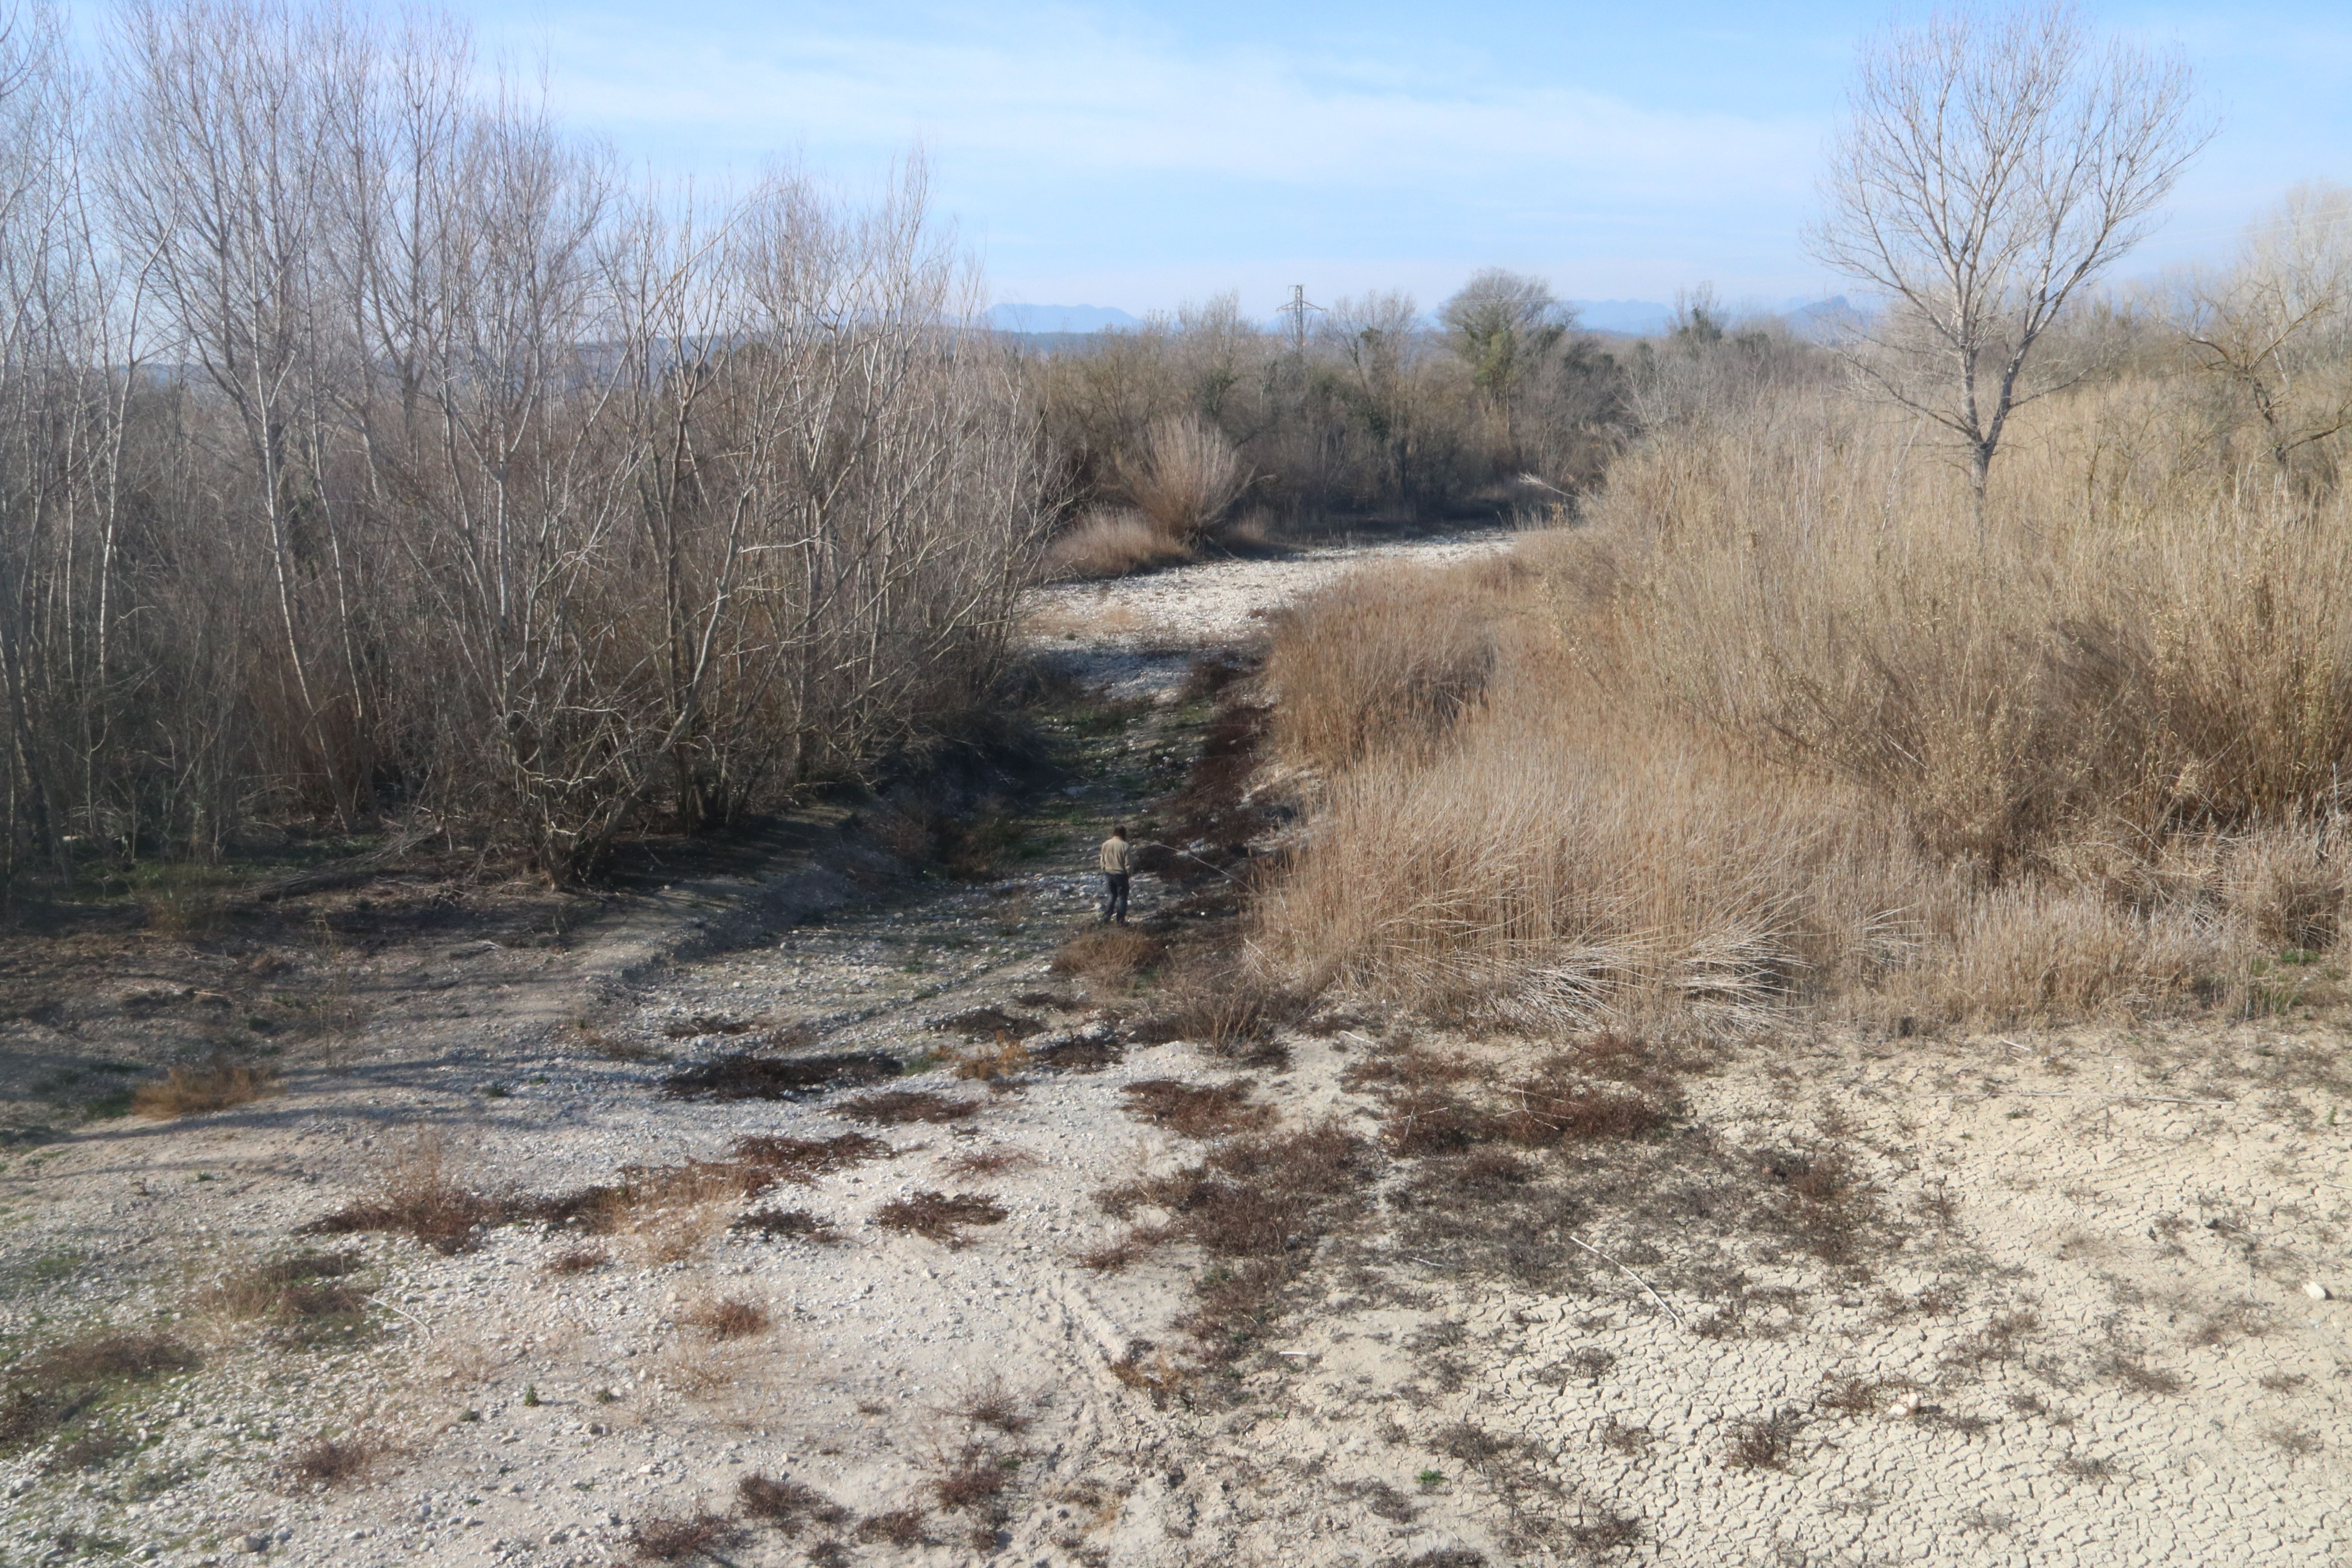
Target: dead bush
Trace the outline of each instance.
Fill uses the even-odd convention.
[[[950,1454],[941,1456],[938,1465],[939,1474],[929,1483],[931,1495],[940,1507],[950,1511],[983,1511],[993,1514],[1011,1488],[1023,1457],[978,1440],[964,1443]]]
[[[803,1184],[813,1184],[818,1178],[891,1155],[890,1146],[883,1141],[862,1133],[849,1133],[824,1140],[806,1140],[764,1135],[743,1137],[734,1146],[735,1159],[774,1173],[780,1179]]]
[[[947,1173],[969,1178],[998,1175],[1038,1165],[1041,1162],[1036,1155],[1026,1150],[1001,1144],[982,1149],[966,1151],[944,1159],[941,1167]]]
[[[796,1100],[844,1088],[887,1079],[898,1074],[898,1059],[884,1053],[840,1053],[809,1057],[777,1057],[746,1052],[726,1054],[667,1075],[662,1081],[662,1092],[672,1097],[737,1100]]]
[[[1207,1140],[1265,1127],[1279,1115],[1273,1106],[1250,1103],[1255,1080],[1240,1079],[1216,1084],[1187,1084],[1178,1079],[1149,1079],[1126,1086],[1121,1091],[1129,1115],[1192,1139]]]
[[[877,1210],[874,1223],[888,1229],[921,1236],[954,1249],[970,1245],[965,1227],[992,1226],[1009,1218],[1009,1211],[983,1194],[953,1194],[926,1191],[892,1200]]]
[[[860,1542],[887,1544],[906,1549],[924,1542],[926,1516],[921,1510],[908,1509],[872,1514],[861,1521],[853,1536]]]
[[[141,1085],[132,1092],[131,1108],[136,1115],[157,1121],[232,1108],[278,1092],[277,1079],[268,1071],[232,1062],[225,1054],[216,1052],[203,1068],[173,1067],[162,1080]]]
[[[755,1209],[734,1220],[730,1229],[773,1239],[796,1239],[820,1245],[835,1245],[844,1238],[833,1223],[804,1210]]]
[[[1162,417],[1149,426],[1140,458],[1123,467],[1121,479],[1131,502],[1155,532],[1173,545],[1185,545],[1213,530],[1249,482],[1242,458],[1222,431],[1195,414],[1187,413]]]
[[[463,1251],[475,1246],[478,1230],[513,1218],[515,1207],[511,1201],[480,1194],[457,1181],[448,1172],[446,1148],[437,1138],[425,1135],[394,1158],[380,1173],[376,1195],[357,1200],[302,1227],[307,1234],[328,1235],[385,1231],[406,1235],[444,1254]]]
[[[913,1122],[943,1123],[975,1116],[982,1108],[982,1101],[944,1096],[929,1090],[886,1090],[864,1095],[842,1104],[838,1109],[842,1115],[888,1126]]]
[[[707,1510],[688,1515],[654,1516],[633,1524],[628,1539],[639,1559],[660,1562],[685,1562],[730,1546],[744,1539],[743,1529],[724,1516]]]
[[[372,1438],[355,1435],[335,1439],[322,1436],[299,1450],[288,1462],[288,1471],[296,1480],[330,1487],[363,1479],[384,1452],[381,1444]]]
[[[1437,742],[1477,699],[1495,668],[1494,622],[1508,609],[1476,575],[1435,576],[1416,566],[1362,570],[1317,592],[1276,618],[1265,677],[1279,694],[1273,721],[1276,742],[1285,759],[1334,773],[1377,752],[1422,751]]]
[[[1803,1412],[1793,1406],[1785,1406],[1768,1416],[1738,1422],[1726,1449],[1724,1462],[1734,1468],[1785,1469],[1794,1454],[1795,1444],[1808,1422]]]
[[[985,1082],[992,1087],[1009,1087],[1034,1064],[1029,1048],[1019,1040],[1007,1036],[992,1044],[979,1046],[956,1057],[950,1065],[951,1075],[961,1079]]]
[[[681,1323],[700,1330],[712,1342],[725,1342],[755,1336],[767,1331],[771,1323],[770,1312],[762,1304],[741,1298],[720,1298],[698,1302],[679,1315]]]
[[[274,1336],[299,1344],[355,1331],[363,1325],[370,1291],[349,1279],[362,1265],[358,1254],[303,1252],[233,1271],[217,1283],[200,1304],[227,1319],[242,1322],[263,1321]]]
[[[1097,510],[1087,514],[1054,540],[1046,553],[1046,575],[1052,580],[1078,580],[1114,577],[1189,560],[1192,552],[1160,531],[1146,516],[1134,511]]]
[[[1311,1005],[1311,998],[1286,988],[1242,965],[1219,963],[1181,974],[1156,1001],[1150,1014],[1131,1026],[1130,1037],[1143,1045],[1186,1039],[1199,1044],[1213,1056],[1254,1065],[1275,1065],[1283,1058],[1274,1041],[1280,1031],[1302,1019]]]
[[[1126,984],[1161,963],[1166,957],[1167,946],[1161,940],[1130,925],[1101,924],[1089,927],[1065,942],[1056,951],[1050,966],[1054,973],[1106,984]]]
[[[999,1375],[984,1380],[963,1394],[949,1412],[974,1426],[985,1426],[1009,1436],[1023,1434],[1034,1424],[1035,1399],[1013,1391]]]
[[[846,1525],[853,1517],[850,1511],[814,1489],[794,1481],[775,1479],[755,1470],[740,1477],[737,1485],[738,1507],[746,1517],[772,1525],[788,1537],[795,1536],[805,1523],[837,1529]]]

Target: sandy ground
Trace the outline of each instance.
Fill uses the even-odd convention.
[[[1675,1130],[1644,1152],[1572,1153],[1489,1205],[1423,1160],[1376,1159],[1358,1220],[1325,1241],[1256,1352],[1212,1389],[1137,1387],[1137,1341],[1181,1353],[1178,1320],[1212,1260],[1171,1248],[1118,1273],[1075,1261],[1118,1232],[1091,1194],[1195,1156],[1200,1146],[1127,1114],[1127,1084],[1235,1077],[1190,1044],[1137,1045],[1047,967],[1054,948],[1088,919],[1098,826],[1168,784],[1195,736],[1175,688],[1191,656],[1246,637],[1269,607],[1370,555],[1434,562],[1502,545],[1492,536],[1201,567],[1039,595],[1040,644],[1139,704],[1086,778],[1030,818],[1038,860],[985,885],[912,884],[871,853],[814,842],[744,873],[701,876],[627,901],[566,947],[412,942],[349,964],[366,1022],[289,1065],[281,1096],[170,1123],[112,1120],[11,1152],[0,1181],[0,1323],[19,1351],[99,1326],[176,1336],[204,1357],[117,1407],[124,1450],[77,1469],[49,1444],[8,1461],[0,1562],[593,1564],[630,1560],[648,1526],[731,1508],[747,1473],[814,1489],[788,1530],[761,1524],[678,1561],[1201,1564],[1642,1562],[1696,1564],[2352,1563],[2346,1293],[2352,1293],[2352,1079],[2332,1016],[1997,1038],[1889,1040],[1811,1026],[1721,1047],[1688,1068]],[[744,1136],[830,1139],[877,1136],[888,1153],[753,1198],[685,1203],[607,1238],[536,1224],[494,1226],[454,1256],[382,1234],[304,1240],[296,1228],[383,1186],[385,1167],[428,1146],[471,1187],[546,1195],[727,1153]],[[877,1125],[845,1114],[849,1094],[729,1102],[664,1098],[662,1076],[742,1044],[738,1025],[937,1065],[888,1084],[972,1103],[956,1121]],[[284,1345],[212,1299],[213,1281],[253,1262],[319,1247],[357,1251],[373,1304],[348,1343]],[[1404,1026],[1367,1013],[1250,1076],[1287,1127],[1331,1115],[1372,1140],[1392,1108],[1349,1068],[1406,1045]],[[940,1022],[986,1005],[1034,1022],[1071,1064],[992,1085],[948,1070],[968,1044]],[[127,980],[0,1023],[0,1047],[48,1059],[91,1047],[150,982]],[[1840,1247],[1758,1219],[1793,1211],[1773,1183],[1811,1162],[1843,1172]],[[948,1245],[880,1225],[886,1205],[925,1192],[990,1198],[1003,1215]],[[1416,1047],[1510,1070],[1543,1047],[1423,1032]],[[369,1452],[362,1473],[326,1485],[291,1468],[323,1438]],[[996,1509],[950,1507],[941,1479],[1007,1459]],[[760,1208],[831,1225],[829,1242],[730,1227]],[[766,1326],[723,1340],[698,1325],[726,1302],[755,1307]]]

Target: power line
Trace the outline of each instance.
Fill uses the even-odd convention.
[[[1291,318],[1291,333],[1294,344],[1294,352],[1303,354],[1306,338],[1307,316],[1309,311],[1323,311],[1325,308],[1307,301],[1305,296],[1303,284],[1294,284],[1291,300],[1280,309],[1278,313]]]

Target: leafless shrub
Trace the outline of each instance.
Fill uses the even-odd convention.
[[[198,1366],[197,1353],[177,1341],[161,1336],[100,1331],[37,1346],[0,1374],[0,1451],[17,1452],[74,1425],[104,1406],[122,1390]]]
[[[806,1484],[772,1479],[755,1470],[738,1479],[737,1490],[739,1507],[746,1516],[775,1527],[787,1536],[795,1536],[805,1523],[837,1529],[847,1525],[852,1517],[850,1511]]]
[[[982,1109],[980,1101],[944,1096],[929,1090],[886,1090],[861,1096],[843,1103],[839,1108],[843,1115],[887,1125],[913,1122],[941,1123],[971,1118]]]
[[[1802,1412],[1792,1406],[1784,1407],[1769,1415],[1737,1423],[1725,1451],[1724,1462],[1735,1468],[1784,1469],[1793,1455],[1795,1444],[1807,1421]]]
[[[888,1544],[903,1548],[923,1543],[926,1517],[921,1510],[907,1509],[869,1515],[860,1521],[854,1534],[860,1542]]]
[[[173,1066],[162,1080],[141,1085],[132,1092],[131,1106],[134,1114],[157,1121],[232,1108],[278,1092],[277,1080],[268,1070],[235,1063],[217,1052],[205,1067],[195,1068]]]
[[[1161,538],[1181,547],[1213,529],[1248,482],[1238,454],[1219,429],[1194,415],[1167,416],[1151,426],[1140,458],[1123,477],[1132,503]]]
[[[942,1169],[950,1174],[967,1177],[997,1175],[1034,1166],[1041,1163],[1036,1155],[1026,1150],[999,1143],[983,1149],[969,1150],[953,1155],[942,1162]]]
[[[734,1231],[757,1235],[767,1237],[797,1239],[821,1245],[835,1244],[842,1240],[841,1233],[833,1223],[804,1210],[760,1209],[748,1212],[736,1219],[730,1227]]]
[[[310,1234],[332,1235],[365,1231],[396,1231],[445,1253],[463,1252],[476,1244],[477,1231],[509,1217],[509,1204],[466,1187],[449,1173],[446,1146],[437,1138],[423,1135],[387,1163],[379,1176],[376,1195],[357,1200],[302,1228]]]
[[[1051,965],[1053,973],[1106,983],[1125,983],[1158,964],[1165,957],[1166,946],[1160,940],[1133,927],[1098,924],[1068,939],[1056,952]]]
[[[593,1248],[576,1247],[565,1249],[548,1260],[541,1268],[547,1273],[562,1276],[592,1272],[609,1266],[612,1261],[610,1254]]]
[[[1279,1114],[1272,1106],[1250,1103],[1255,1082],[1244,1079],[1214,1084],[1189,1084],[1174,1079],[1149,1079],[1128,1085],[1120,1091],[1130,1115],[1188,1138],[1205,1140],[1269,1125]]]
[[[935,1192],[919,1192],[887,1202],[876,1212],[875,1223],[886,1228],[921,1236],[952,1248],[969,1245],[967,1227],[997,1225],[1009,1217],[1009,1211],[982,1194],[950,1194]]]
[[[681,1323],[698,1329],[715,1342],[751,1337],[766,1331],[772,1320],[765,1306],[741,1298],[717,1298],[696,1303],[679,1315]]]
[[[1048,575],[1065,579],[1108,578],[1190,560],[1192,552],[1155,526],[1149,517],[1129,510],[1096,510],[1086,515],[1054,539],[1045,557]]]
[[[686,1562],[732,1545],[743,1538],[743,1529],[721,1514],[707,1511],[677,1516],[656,1515],[632,1524],[628,1541],[640,1560],[661,1562]]]
[[[340,1438],[321,1436],[299,1450],[288,1462],[288,1472],[298,1480],[331,1487],[364,1479],[385,1452],[381,1443],[364,1435],[348,1435]]]

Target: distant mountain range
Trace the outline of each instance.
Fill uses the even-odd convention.
[[[1116,307],[1003,302],[986,311],[987,325],[997,331],[1023,334],[1088,334],[1107,329],[1129,329],[1145,325],[1141,318]],[[1657,301],[1635,300],[1569,300],[1585,331],[1637,337],[1660,334],[1671,330],[1676,309]],[[1828,336],[1842,325],[1859,320],[1862,313],[1843,296],[1826,300],[1788,299],[1774,310],[1753,300],[1728,308],[1733,320],[1768,312],[1783,316],[1799,336]]]
[[[1130,328],[1143,325],[1141,319],[1119,309],[1082,304],[1071,305],[1005,303],[993,306],[985,313],[988,325],[997,331],[1020,333],[1087,333],[1108,328]]]

